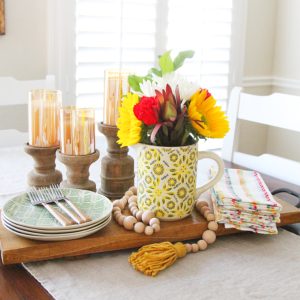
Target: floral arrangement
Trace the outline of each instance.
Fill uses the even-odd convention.
[[[216,101],[207,89],[200,88],[197,84],[188,81],[177,73],[176,70],[181,67],[186,59],[193,57],[194,51],[185,51],[181,52],[172,60],[170,50],[159,57],[159,65],[160,69],[154,68],[150,69],[147,75],[143,77],[132,75],[129,76],[128,81],[132,91],[123,97],[121,105],[119,109],[119,117],[117,122],[118,132],[118,142],[122,147],[133,145],[139,143],[150,144],[160,146],[183,146],[195,143],[200,139],[213,138],[223,138],[229,129],[229,124],[226,116],[221,107],[216,105]]]

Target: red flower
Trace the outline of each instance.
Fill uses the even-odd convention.
[[[133,109],[134,113],[137,118],[138,119],[143,122],[147,125],[154,125],[158,123],[159,123],[159,105],[158,100],[154,97],[142,97],[139,103],[135,105]]]

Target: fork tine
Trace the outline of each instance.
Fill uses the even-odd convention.
[[[56,185],[56,189],[57,193],[60,193],[58,194],[62,197],[64,197],[64,195],[62,191],[59,187],[60,186]]]
[[[49,193],[51,193],[52,197],[57,198],[57,193],[56,195],[54,188],[53,190],[53,186],[52,184],[49,188]]]
[[[44,191],[45,196],[47,199],[47,200],[51,201],[55,200],[51,197],[50,191],[49,193],[49,189],[45,188],[43,188],[43,193]]]

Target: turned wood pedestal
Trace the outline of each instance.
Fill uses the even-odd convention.
[[[57,152],[57,156],[60,162],[61,162],[66,166],[67,170],[67,179],[61,182],[60,186],[63,188],[72,188],[88,190],[96,192],[96,185],[94,181],[89,180],[89,168],[92,163],[98,160],[100,154],[98,150],[91,154],[85,155],[77,155],[79,156],[71,155],[66,155],[62,153],[59,149]]]
[[[25,152],[33,157],[34,163],[34,169],[28,174],[27,178],[27,182],[29,186],[41,187],[45,187],[54,184],[59,184],[62,180],[62,176],[61,172],[55,169],[56,165],[55,162],[56,156],[56,152],[59,147],[36,147],[32,146],[27,143],[24,147]]]
[[[128,155],[128,147],[121,148],[117,143],[118,138],[117,133],[118,130],[116,126],[107,125],[102,123],[98,123],[98,128],[100,132],[104,134],[107,140],[107,155],[102,158],[101,163],[101,188],[97,191],[112,200],[116,199],[121,198],[124,194],[130,187],[134,185],[134,161],[132,157]]]

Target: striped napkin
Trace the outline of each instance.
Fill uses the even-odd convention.
[[[280,222],[280,212],[282,208],[280,204],[275,200],[259,173],[255,171],[248,171],[237,169],[225,169],[224,175],[220,181],[211,189],[211,193],[214,210],[216,216],[216,220],[220,223],[224,223],[225,228],[235,228],[240,230],[251,231],[256,233],[269,234],[276,234],[277,230],[276,223]],[[215,170],[211,169],[211,175],[215,175]]]

